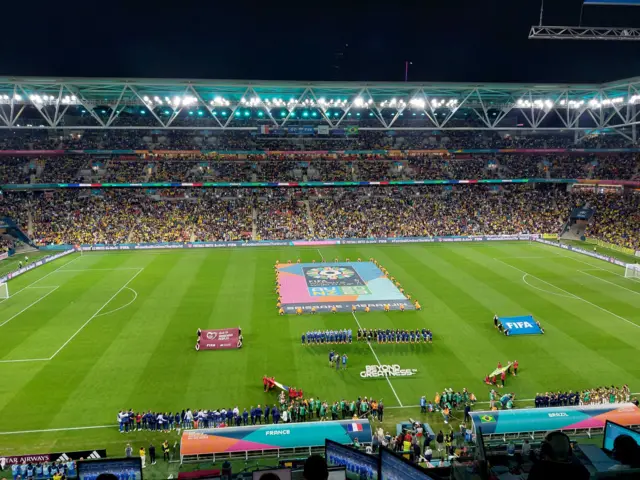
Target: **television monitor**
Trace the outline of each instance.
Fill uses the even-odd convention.
[[[280,480],[291,480],[292,476],[291,473],[291,469],[286,468],[284,469],[274,469],[254,471],[253,474],[253,480],[260,480],[264,478],[273,480],[274,476]]]
[[[384,447],[380,454],[380,469],[379,480],[434,480],[423,469],[415,465],[408,460],[397,455]]]
[[[346,480],[347,478],[346,474],[346,470],[344,467],[338,468],[333,467],[329,469],[329,473],[328,480]]]
[[[618,424],[611,421],[607,420],[605,424],[603,443],[602,449],[608,452],[613,451],[614,446],[614,442],[617,437],[625,434],[631,436],[636,442],[640,447],[640,432],[635,431],[627,427]]]
[[[345,467],[346,474],[346,478],[350,480],[378,480],[378,469],[379,461],[377,456],[369,455],[365,453],[329,440],[325,440],[325,457],[328,467]]]
[[[96,480],[99,475],[105,473],[110,473],[114,475],[120,480],[142,480],[142,466],[140,457],[132,458],[116,458],[93,460],[81,460],[77,462],[78,480]]]

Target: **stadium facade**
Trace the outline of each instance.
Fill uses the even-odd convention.
[[[342,129],[356,126],[360,130],[445,130],[574,131],[576,135],[605,132],[618,133],[635,143],[640,101],[640,77],[601,84],[537,84],[314,82],[154,79],[121,79],[0,77],[0,129],[112,129],[259,130],[263,133],[273,133],[279,129],[301,125],[314,127],[319,135],[330,129]]]

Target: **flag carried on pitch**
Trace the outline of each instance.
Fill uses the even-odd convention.
[[[490,374],[489,373],[489,377],[497,376],[505,372],[511,367],[513,363],[509,361],[508,365],[505,366],[501,368],[499,368],[495,370]]]
[[[363,427],[362,424],[358,423],[351,423],[347,425],[347,428],[349,432],[359,432],[363,431]]]

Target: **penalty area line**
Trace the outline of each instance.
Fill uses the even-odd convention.
[[[319,254],[321,257],[323,264],[325,261],[324,257],[320,249],[318,247],[317,250]]]
[[[144,268],[142,268],[130,279],[108,300],[76,331],[49,359],[50,360],[56,357],[58,353],[64,349],[90,322],[95,318],[99,316],[106,306],[121,292],[128,287],[128,286],[138,275],[144,271]]]
[[[534,278],[564,293],[572,298],[576,299],[588,304],[625,322],[637,328],[640,328],[640,324],[635,323],[603,307],[581,297],[575,294],[563,289],[553,284],[533,275],[519,268],[502,261],[497,258],[493,259],[507,266],[520,272],[526,276],[528,275],[529,277]]]
[[[404,407],[396,392],[388,376],[384,376],[387,381],[400,407]],[[367,343],[379,366],[381,366],[382,365],[379,359],[372,346],[368,341]],[[359,329],[363,329],[362,328],[354,312],[352,310],[352,314],[357,324]]]

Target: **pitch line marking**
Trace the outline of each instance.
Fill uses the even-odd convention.
[[[77,336],[93,319],[97,317],[108,304],[123,290],[145,269],[142,268],[129,280],[108,300],[76,331],[53,355],[48,359],[51,360]]]
[[[579,296],[565,290],[553,284],[528,273],[514,266],[500,260],[496,258],[493,259],[524,274],[536,279],[544,283],[561,291],[575,299],[580,300],[584,302],[625,322],[637,328],[640,328],[640,325],[633,322],[621,316],[583,298]]]
[[[41,301],[49,295],[56,291],[59,287],[60,286],[56,286],[49,292],[20,311],[5,321],[1,323],[0,322],[0,327],[1,327],[8,323],[15,318],[27,310]]]
[[[324,257],[320,249],[318,247],[317,250],[321,257],[323,264],[325,261]]]
[[[640,295],[640,292],[625,287],[616,283],[607,280],[589,273],[587,271],[579,270],[579,272],[597,279],[628,291],[637,295]]]
[[[529,286],[533,288],[548,294],[555,295],[562,297],[569,298],[574,298],[574,297],[561,293],[554,292],[543,289],[535,286],[528,282],[526,279],[527,276],[531,276],[528,274],[524,274],[522,278],[523,282]]]
[[[41,358],[39,359],[18,359],[0,360],[0,363],[15,363],[32,362],[45,361],[49,361],[49,358]]]
[[[78,272],[101,271],[123,271],[134,270],[138,270],[142,267],[128,267],[124,268],[101,268],[73,269],[68,269],[62,270],[60,271],[64,273],[67,272]]]
[[[19,290],[12,295],[6,299],[0,300],[0,304],[1,303],[12,297],[16,295],[22,291],[28,288],[30,288],[35,284],[46,278],[51,275],[61,270],[63,267],[68,265],[72,263],[81,258],[83,257],[81,256],[77,256],[77,257],[70,261],[65,263],[51,272],[36,280],[35,281]]]
[[[138,294],[135,290],[128,287],[126,287],[126,290],[133,292],[134,296],[132,300],[126,304],[113,310],[96,315],[96,318],[100,316],[108,315],[125,308],[132,304],[137,298]]]
[[[390,387],[394,394],[396,399],[400,406],[400,407],[404,407],[398,396],[395,390],[388,377],[389,376],[385,376],[386,379]],[[380,366],[382,365],[378,357],[373,348],[369,342],[367,342],[368,345],[378,364]],[[357,324],[359,329],[363,329],[362,328],[355,314],[352,310],[352,314]]]

